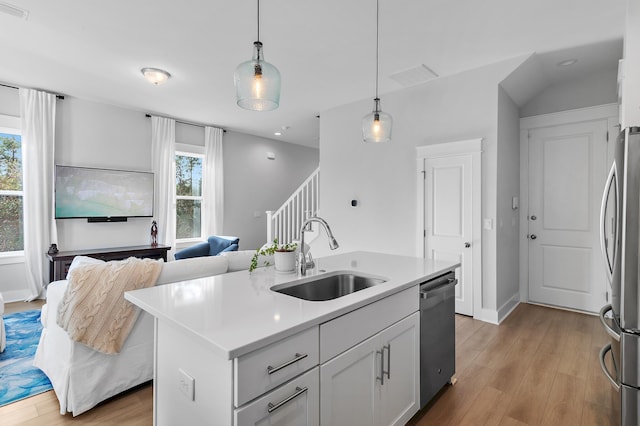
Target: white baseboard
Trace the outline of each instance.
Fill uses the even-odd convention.
[[[504,304],[501,307],[498,311],[498,324],[505,320],[512,311],[519,305],[520,301],[520,294],[516,293],[513,297]]]
[[[19,302],[24,301],[29,298],[30,294],[28,290],[13,290],[11,291],[2,291],[2,295],[5,303]]]
[[[481,320],[481,321],[493,324],[498,325],[498,312],[494,310],[488,309],[480,309],[480,312],[474,314],[474,319]]]
[[[517,307],[520,302],[520,297],[518,292],[514,296],[501,306],[498,310],[486,309],[481,309],[477,315],[474,315],[474,319],[476,319],[493,324],[498,325]]]

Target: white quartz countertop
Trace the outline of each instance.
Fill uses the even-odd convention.
[[[125,298],[162,321],[167,321],[203,339],[204,343],[210,345],[213,351],[226,359],[232,359],[313,326],[320,324],[424,281],[459,266],[459,263],[367,252],[352,252],[316,259],[316,267],[307,271],[307,277],[338,271],[346,271],[381,277],[388,281],[330,301],[306,301],[270,290],[272,286],[298,280],[296,273],[283,274],[275,271],[273,267],[259,268],[250,273],[246,270],[127,292]]]

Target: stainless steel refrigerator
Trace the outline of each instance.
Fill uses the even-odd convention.
[[[603,307],[600,313],[600,319],[612,341],[600,350],[600,363],[602,370],[619,394],[622,425],[637,426],[640,421],[640,280],[639,267],[640,239],[640,127],[631,127],[623,130],[615,141],[613,164],[608,176],[602,201],[600,239],[610,289],[611,303]],[[607,366],[606,360],[610,353],[613,361]]]

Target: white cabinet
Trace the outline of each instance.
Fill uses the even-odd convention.
[[[317,325],[304,331],[271,344],[242,356],[234,360],[234,405],[238,407],[318,365],[319,351],[319,331]]]
[[[239,409],[234,410],[234,426],[262,426],[266,425],[289,426],[317,426],[319,422],[319,371],[318,367],[311,370]]]
[[[404,425],[419,408],[419,313],[416,312],[325,363],[320,366],[321,389],[320,394],[320,417],[322,425]]]
[[[219,357],[207,342],[170,321],[156,319],[156,346],[154,388],[154,424],[160,426],[182,424],[226,426],[317,426],[321,424],[338,426],[347,425],[403,425],[419,410],[419,302],[417,285],[370,304],[257,349],[232,360]]]

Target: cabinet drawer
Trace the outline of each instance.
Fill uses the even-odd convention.
[[[234,410],[234,426],[266,425],[317,426],[319,422],[319,366],[265,395],[241,408]]]
[[[235,407],[239,407],[260,395],[270,390],[312,368],[318,364],[319,354],[319,334],[318,327],[313,327],[304,331],[242,356],[234,360],[234,381],[235,385],[234,396]]]
[[[419,301],[418,286],[416,285],[378,301],[320,325],[320,362],[323,363],[402,319],[419,310]]]

